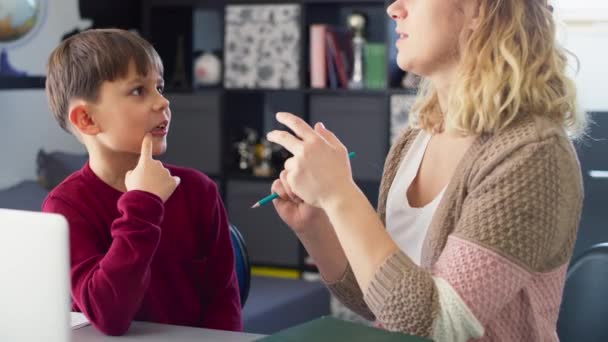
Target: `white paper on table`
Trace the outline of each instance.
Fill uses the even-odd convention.
[[[71,330],[75,330],[88,325],[90,324],[87,318],[82,313],[78,312],[72,312],[70,313],[71,319]]]

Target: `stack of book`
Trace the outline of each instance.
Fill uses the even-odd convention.
[[[336,89],[349,87],[349,81],[352,74],[353,64],[352,34],[345,28],[340,28],[325,24],[312,24],[310,28],[310,88],[327,88]],[[364,84],[366,88],[375,89],[386,87],[386,45],[379,43],[366,43],[363,52],[363,66]]]

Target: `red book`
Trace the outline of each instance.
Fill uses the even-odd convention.
[[[338,42],[337,34],[333,30],[329,29],[327,31],[327,40],[328,46],[334,59],[334,63],[336,67],[337,74],[340,85],[344,88],[348,88],[349,78],[345,58],[345,53],[344,49],[340,49]]]

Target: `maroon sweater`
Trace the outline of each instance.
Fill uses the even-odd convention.
[[[181,177],[181,183],[164,205],[159,197],[144,191],[130,191],[123,193],[109,186],[94,174],[87,163],[82,169],[72,174],[49,194],[42,205],[42,211],[63,214],[70,224],[71,286],[73,310],[83,312],[96,328],[109,335],[120,335],[126,332],[132,320],[230,330],[242,330],[241,311],[237,280],[234,270],[234,258],[225,210],[215,184],[208,177],[194,170],[166,165],[172,175]]]

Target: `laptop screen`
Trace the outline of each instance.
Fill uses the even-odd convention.
[[[68,224],[63,216],[54,214],[5,209],[0,209],[0,341],[37,341],[64,342],[69,340],[71,332],[69,322],[70,301],[69,292],[69,247]]]

